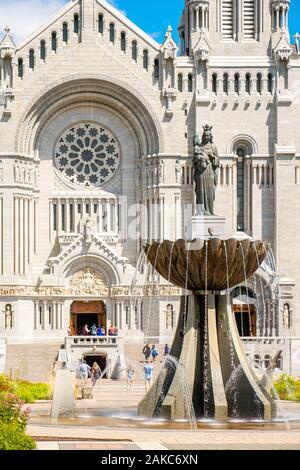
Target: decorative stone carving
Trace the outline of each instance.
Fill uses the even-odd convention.
[[[165,35],[165,39],[163,45],[161,46],[161,50],[163,54],[164,59],[166,60],[170,58],[174,60],[177,56],[178,48],[175,42],[172,37],[172,28],[173,27],[169,26]]]
[[[35,170],[32,162],[26,162],[18,160],[15,160],[14,165],[14,182],[18,184],[21,184],[33,186],[34,182],[34,174]]]
[[[138,165],[136,166],[135,177],[135,181],[136,187],[140,187],[141,185],[141,170],[140,165]]]
[[[8,303],[5,307],[5,329],[8,330],[12,329],[13,325],[13,317],[12,306],[9,304]]]
[[[175,167],[175,177],[176,183],[180,183],[182,169],[182,165],[180,161],[178,160],[176,160]]]
[[[103,275],[97,271],[89,268],[85,269],[77,272],[73,277],[70,283],[69,293],[74,293],[74,295],[89,295],[98,294],[99,290],[101,291],[106,285],[106,281]]]
[[[120,149],[118,143],[110,131],[103,128],[99,125],[91,123],[80,123],[73,126],[64,132],[56,145],[54,159],[56,167],[60,175],[67,181],[80,186],[85,187],[101,186],[111,180],[119,167],[120,161]]]
[[[286,32],[282,31],[280,35],[280,38],[278,42],[274,48],[273,51],[275,55],[278,59],[280,61],[284,61],[288,62],[291,56],[293,51],[288,37]]]
[[[291,325],[291,316],[290,305],[286,303],[283,308],[283,327],[286,329],[290,329]]]
[[[172,304],[170,304],[167,306],[166,313],[166,329],[168,330],[172,330],[174,327],[174,309]]]

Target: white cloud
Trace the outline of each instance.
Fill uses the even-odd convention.
[[[29,35],[63,7],[69,1],[67,0],[0,0],[0,30],[3,30],[6,25],[11,28],[15,40],[18,44]]]

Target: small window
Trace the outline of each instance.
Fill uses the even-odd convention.
[[[35,66],[35,58],[34,51],[35,50],[31,49],[29,51],[29,68],[33,70]]]
[[[212,91],[213,93],[217,93],[217,74],[214,73],[212,76]]]
[[[251,76],[248,72],[245,77],[245,89],[246,93],[250,94],[251,90]]]
[[[178,90],[179,92],[183,92],[183,76],[184,75],[180,74],[178,76]]]
[[[160,75],[159,64],[159,59],[155,59],[154,64],[154,77],[158,79]]]
[[[227,73],[226,72],[223,76],[223,92],[226,94],[228,94],[228,86],[229,78]]]
[[[52,32],[51,39],[51,47],[52,51],[56,52],[57,48],[57,34],[56,32]]]
[[[77,34],[79,33],[79,16],[76,12],[76,14],[74,14],[74,33]]]
[[[65,21],[63,24],[63,42],[66,43],[68,42],[68,25]]]
[[[270,72],[270,74],[268,74],[268,92],[272,94],[273,92],[273,76]]]
[[[240,78],[239,74],[235,74],[234,77],[234,89],[235,93],[239,93],[240,89]]]
[[[137,41],[133,41],[132,44],[132,59],[135,61],[137,61]]]
[[[66,226],[65,207],[66,207],[65,204],[62,204],[61,207],[61,225],[62,231],[66,231]]]
[[[40,45],[40,59],[44,61],[45,61],[46,57],[46,45],[45,40],[41,40]]]
[[[258,73],[257,75],[256,86],[257,93],[259,93],[259,95],[262,91],[262,74]]]
[[[20,58],[18,60],[18,76],[19,78],[23,78],[24,70],[23,60],[24,59]]]
[[[115,41],[115,27],[114,23],[110,23],[109,34],[109,38],[111,43],[114,43]]]
[[[121,51],[125,52],[126,50],[126,34],[127,33],[123,32],[121,34]]]
[[[148,50],[144,50],[143,53],[143,68],[146,70],[148,70],[149,64],[149,55]]]
[[[98,17],[98,32],[101,34],[103,34],[104,30],[104,18],[103,14],[99,14]]]
[[[193,92],[193,76],[194,75],[190,74],[188,76],[188,90],[189,92]]]

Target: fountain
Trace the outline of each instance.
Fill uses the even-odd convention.
[[[186,399],[180,385],[180,368],[184,368],[188,387],[191,395],[194,411],[197,417],[226,420],[230,418],[249,419],[271,419],[275,413],[275,402],[260,382],[248,362],[241,343],[231,304],[230,290],[244,282],[247,289],[247,280],[258,270],[268,254],[269,244],[248,239],[238,240],[234,238],[223,240],[221,234],[224,230],[224,219],[214,215],[213,208],[219,162],[218,152],[212,141],[211,126],[205,126],[202,141],[197,136],[194,140],[194,179],[196,183],[197,215],[192,220],[192,241],[178,240],[174,242],[168,241],[149,243],[144,248],[147,257],[154,268],[165,280],[184,290],[193,293],[182,300],[182,307],[177,329],[170,354],[177,359],[180,366],[175,369],[166,364],[156,382],[139,405],[139,414],[148,417],[160,416],[169,420],[188,419],[185,403]],[[217,231],[218,239],[212,236]]]
[[[73,387],[72,372],[68,366],[66,350],[60,349],[58,358],[53,398],[50,415],[52,419],[56,420],[62,417],[71,417],[75,415],[76,405]]]

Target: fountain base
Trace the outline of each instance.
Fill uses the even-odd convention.
[[[155,383],[144,399],[139,403],[139,414],[151,418],[160,416],[170,420],[181,419],[190,419],[191,414],[195,413],[196,417],[214,418],[218,420],[225,420],[229,418],[250,419],[264,419],[269,420],[276,414],[275,403],[259,381],[249,364],[242,347],[230,301],[226,295],[210,295],[190,295],[187,319],[181,314],[169,359],[165,364]],[[187,390],[183,390],[184,386],[184,380]]]

